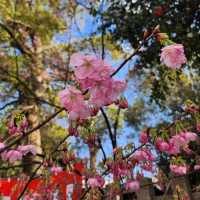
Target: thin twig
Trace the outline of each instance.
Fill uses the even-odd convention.
[[[171,179],[168,184],[166,189],[165,190],[164,194],[162,198],[162,200],[165,200],[165,198],[170,188],[172,181]]]
[[[29,135],[33,132],[41,128],[42,127],[55,117],[65,109],[63,108],[60,109],[54,113],[41,123],[29,131],[25,132],[23,135],[12,142],[0,150],[0,154],[1,153],[6,150],[8,149],[19,142],[23,139]]]
[[[140,50],[143,45],[152,38],[155,33],[155,31],[153,31],[151,35],[144,40],[143,39],[143,43],[142,41],[141,43],[131,55],[121,63],[117,69],[111,74],[111,77],[115,75],[123,68],[125,64],[133,58]]]
[[[4,110],[6,107],[16,104],[18,101],[19,100],[15,100],[13,101],[12,101],[8,103],[1,107],[0,106],[0,111]]]
[[[104,21],[103,17],[103,13],[101,18],[102,22],[102,27],[101,40],[102,52],[101,57],[103,61],[105,57],[105,46],[104,39],[105,31],[104,24],[103,19]]]
[[[117,114],[115,122],[113,126],[114,130],[113,133],[114,131],[113,136],[113,137],[116,142],[117,145],[117,130],[119,121],[120,113],[120,109],[121,111],[120,107],[118,107]]]
[[[103,162],[105,165],[105,163],[107,159],[106,154],[102,145],[100,137],[98,139],[99,146],[103,154]]]
[[[116,142],[114,140],[112,131],[110,123],[108,118],[103,108],[100,108],[100,110],[103,116],[107,126],[109,134],[109,138],[110,137],[113,149],[116,147]]]

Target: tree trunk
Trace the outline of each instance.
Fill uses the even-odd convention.
[[[41,138],[40,131],[39,129],[35,131],[28,136],[28,144],[31,144],[35,146],[36,150],[36,154],[42,154],[41,142]],[[36,105],[32,105],[32,107],[29,111],[27,117],[29,124],[29,129],[31,129],[35,127],[39,124],[38,111],[38,106]],[[24,162],[27,163],[31,163],[36,161],[40,162],[42,161],[40,157],[31,155],[27,155],[26,157],[25,155]],[[31,164],[29,165],[25,165],[24,170],[24,172],[28,175],[32,174],[32,173],[38,165],[39,164]],[[40,171],[41,170],[38,170],[38,174]]]
[[[89,148],[90,158],[90,169],[95,172],[96,170],[96,160],[97,150],[93,148]]]

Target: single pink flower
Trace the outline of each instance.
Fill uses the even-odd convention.
[[[180,165],[170,164],[170,169],[174,174],[179,175],[185,175],[187,172],[187,166],[185,165]]]
[[[180,136],[184,137],[186,142],[188,143],[192,141],[195,141],[197,138],[197,134],[192,132],[182,132],[181,131]]]
[[[140,189],[140,185],[139,181],[135,180],[130,180],[125,183],[125,188],[127,191],[134,192],[138,191]]]
[[[155,160],[155,158],[151,152],[147,149],[142,149],[137,151],[133,154],[133,158],[138,161],[151,161]]]
[[[70,63],[75,66],[76,66],[75,71],[75,75],[76,79],[80,84],[82,88],[82,89],[86,89],[92,87],[95,81],[103,81],[110,77],[110,75],[113,71],[114,69],[110,66],[105,63],[102,59],[97,58],[93,56],[87,56],[79,54],[75,53],[77,54],[72,55]]]
[[[1,142],[0,143],[0,150],[4,148],[5,148],[5,144]]]
[[[92,177],[94,178],[89,178],[87,182],[88,186],[92,188],[99,187],[99,183],[97,179],[98,178],[96,178]]]
[[[62,105],[68,110],[72,110],[78,106],[84,104],[84,98],[81,92],[81,91],[78,90],[74,87],[72,86],[67,87],[65,90],[64,90],[59,93],[60,100]]]
[[[119,107],[119,108],[123,109],[127,109],[128,107],[128,102],[126,98],[122,98],[120,99],[119,99],[118,103],[117,103]]]
[[[168,67],[174,69],[178,69],[182,66],[181,65],[186,63],[187,61],[187,60],[184,53],[184,48],[182,44],[171,44],[173,45],[165,46],[165,47],[161,49],[161,55],[160,59],[162,63],[166,65]]]
[[[196,126],[196,129],[199,133],[200,131],[200,124],[199,122]]]
[[[194,167],[195,172],[196,171],[199,171],[200,169],[200,164],[196,164]]]
[[[21,132],[20,128],[15,125],[13,121],[14,120],[11,120],[8,125],[8,130],[10,135],[19,134]]]
[[[25,195],[23,199],[24,200],[35,200],[29,195]]]
[[[131,167],[126,161],[122,160],[118,160],[118,161],[113,162],[109,164],[109,168],[110,168],[112,173],[115,178],[120,179],[120,178],[125,176],[130,177],[131,173]]]
[[[103,187],[105,183],[105,181],[102,176],[97,175],[95,178],[96,178],[98,182],[98,186],[101,188],[103,188]]]
[[[56,175],[63,170],[62,169],[62,168],[58,166],[53,166],[53,168],[52,166],[50,170],[52,174]]]
[[[26,118],[24,119],[20,122],[20,130],[22,131],[26,129],[27,127],[28,129],[28,120]]]
[[[175,138],[171,138],[169,142],[169,148],[167,152],[170,154],[175,155],[179,154],[180,152],[180,144],[179,143],[175,143],[177,142],[173,139]]]
[[[146,132],[141,132],[140,135],[140,141],[142,144],[146,144],[148,141],[148,136]]]
[[[73,66],[79,66],[83,64],[84,62],[83,57],[84,59],[84,55],[83,55],[79,53],[75,53],[71,55],[70,60],[70,65]]]
[[[28,155],[26,154],[30,153],[33,155],[36,155],[36,149],[34,145],[21,145],[16,149],[24,155]]]
[[[152,162],[148,161],[146,161],[141,164],[141,168],[147,171],[152,172],[153,170],[153,166]]]
[[[96,84],[90,89],[90,93],[91,95],[90,100],[89,100],[91,104],[97,107],[106,106],[104,105],[109,105],[116,101],[120,94],[124,91],[126,87],[126,83],[122,81],[116,80],[109,78],[105,81],[101,82],[96,82]]]
[[[89,107],[84,100],[84,98],[81,92],[74,87],[73,86],[69,86],[64,90],[59,93],[61,104],[66,108],[69,113],[69,119],[71,120],[86,119],[90,116],[90,112]]]
[[[10,163],[14,163],[15,161],[22,160],[22,155],[23,157],[22,153],[16,150],[10,150],[10,151],[2,153],[1,156],[2,154],[2,159],[6,161],[6,160],[10,162]]]
[[[166,141],[161,138],[157,138],[156,141],[156,143],[155,144],[157,149],[162,152],[165,152],[169,150],[169,145]]]

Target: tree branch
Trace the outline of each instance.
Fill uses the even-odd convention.
[[[2,149],[0,150],[0,154],[1,153],[6,150],[8,149],[19,142],[23,139],[25,138],[33,132],[42,127],[55,117],[65,109],[63,108],[60,109],[50,116],[45,120],[41,123],[32,129],[26,132],[20,137],[15,140]]]
[[[151,35],[146,38],[146,39],[141,42],[141,43],[131,55],[121,63],[118,67],[111,75],[111,77],[115,75],[123,68],[125,64],[133,58],[140,50],[142,46],[154,36],[156,28],[154,28],[154,31],[152,31]]]
[[[17,103],[18,101],[19,100],[16,100],[12,101],[4,105],[5,106],[0,107],[0,111],[4,110],[5,108],[9,106]]]
[[[111,138],[111,141],[113,149],[116,147],[116,141],[114,141],[113,135],[110,123],[108,118],[103,108],[100,108],[102,114],[106,123],[108,129],[110,140]]]
[[[107,159],[106,154],[102,145],[100,137],[98,137],[98,140],[99,146],[103,154],[103,162],[105,165],[105,163]]]
[[[14,41],[17,46],[18,49],[24,54],[29,55],[27,56],[31,57],[31,55],[24,47],[16,38],[14,34],[10,28],[4,24],[0,22],[0,27],[2,27],[9,35]]]

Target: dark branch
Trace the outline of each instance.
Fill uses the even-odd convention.
[[[141,43],[131,55],[121,63],[118,67],[111,75],[111,77],[115,75],[123,68],[125,64],[129,61],[138,53],[139,53],[140,50],[142,46],[154,36],[156,28],[155,28],[151,35],[141,42]]]
[[[106,154],[102,145],[101,140],[99,137],[98,140],[99,146],[103,154],[103,161],[104,165],[107,159]]]
[[[100,108],[102,114],[106,123],[108,129],[110,140],[111,138],[111,141],[113,149],[116,147],[116,141],[114,141],[113,135],[110,123],[108,118],[103,108]]]
[[[27,56],[31,57],[31,55],[17,39],[12,31],[9,27],[2,23],[0,23],[0,27],[1,27],[8,33],[10,37],[14,40],[15,44],[20,51],[24,54],[29,55]]]
[[[4,110],[6,107],[16,104],[18,101],[19,100],[15,100],[13,101],[12,101],[8,103],[1,107],[0,106],[0,111]]]

